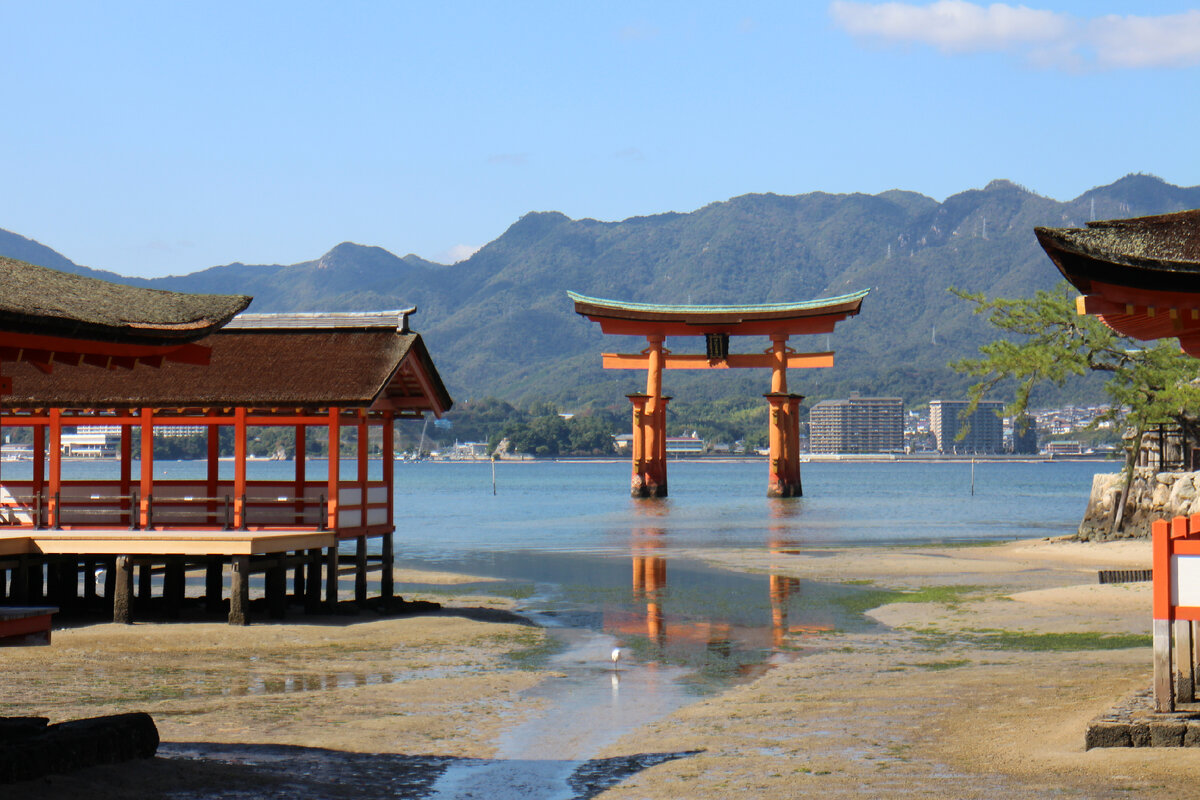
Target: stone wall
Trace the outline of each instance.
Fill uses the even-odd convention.
[[[1159,472],[1146,468],[1137,468],[1132,481],[1121,531],[1112,533],[1113,518],[1124,480],[1123,473],[1095,474],[1088,504],[1077,536],[1084,541],[1101,541],[1124,538],[1149,538],[1153,520],[1200,513],[1200,472]]]

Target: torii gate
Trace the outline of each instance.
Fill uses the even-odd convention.
[[[832,367],[833,352],[799,353],[786,346],[791,335],[831,333],[838,321],[857,314],[867,290],[842,296],[797,303],[733,306],[663,305],[624,302],[588,297],[569,291],[576,312],[599,324],[605,334],[645,336],[649,346],[640,354],[603,354],[604,369],[647,369],[646,392],[627,395],[633,406],[631,495],[635,497],[667,497],[666,406],[670,398],[662,395],[662,370],[671,369],[771,368],[771,391],[765,395],[770,405],[770,445],[768,497],[793,497],[802,495],[798,450],[799,405],[804,395],[788,393],[786,369]],[[761,354],[730,354],[730,335],[766,335],[772,346]],[[705,336],[706,354],[673,354],[663,346],[668,336]]]

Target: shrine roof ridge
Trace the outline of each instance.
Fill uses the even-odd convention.
[[[796,302],[739,305],[654,304],[622,301],[585,296],[572,291],[567,291],[568,296],[575,302],[616,310],[673,314],[750,314],[819,311],[831,307],[857,302],[866,297],[870,290],[866,289],[844,295]]]
[[[1034,228],[1037,239],[1064,277],[1085,293],[1091,291],[1093,281],[1164,291],[1200,291],[1200,209],[1146,217],[1088,222],[1086,228]]]
[[[249,296],[192,294],[125,285],[87,276],[54,270],[0,255],[0,278],[5,290],[0,296],[0,330],[106,341],[152,344],[194,340],[220,327],[251,302]]]
[[[225,326],[225,330],[276,330],[299,329],[353,329],[378,328],[391,330],[404,334],[409,333],[408,318],[417,311],[416,305],[402,309],[361,312],[301,312],[279,313],[245,313],[237,315]]]

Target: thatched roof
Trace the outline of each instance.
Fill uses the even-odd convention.
[[[127,286],[93,278],[58,271],[0,256],[0,331],[60,337],[154,345],[184,342],[202,337],[223,325],[249,304],[251,298],[238,295],[198,295]]]
[[[1146,217],[1089,222],[1087,228],[1034,228],[1038,240],[1065,278],[1085,293],[1093,291],[1093,282],[1160,291],[1200,292],[1200,209]]]
[[[272,327],[269,315],[258,315],[247,325],[221,330],[196,343],[211,350],[209,365],[164,362],[159,369],[133,371],[83,367],[46,374],[23,362],[4,365],[13,382],[13,394],[0,398],[0,411],[35,408],[115,409],[122,408],[221,408],[238,406],[260,409],[388,408],[409,414],[430,411],[440,416],[453,404],[419,335],[399,332],[395,312],[385,318],[343,316],[339,327],[294,327],[290,318],[280,318],[278,327]]]

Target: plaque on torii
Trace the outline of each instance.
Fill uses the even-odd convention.
[[[771,391],[765,394],[770,406],[770,436],[768,497],[799,497],[802,493],[799,460],[799,405],[804,396],[788,392],[787,369],[833,367],[833,352],[798,353],[787,345],[790,336],[831,333],[837,322],[859,313],[866,289],[852,294],[804,302],[756,305],[665,305],[612,301],[568,292],[577,313],[599,323],[604,334],[645,336],[649,347],[637,354],[603,354],[604,369],[645,369],[647,373],[646,392],[627,395],[633,405],[631,494],[635,497],[667,497],[666,406],[670,398],[662,395],[662,371],[668,369],[712,369],[753,368],[772,369]],[[668,336],[703,336],[706,340],[705,354],[673,354],[663,346]],[[729,353],[729,336],[766,336],[772,345],[762,353]]]

